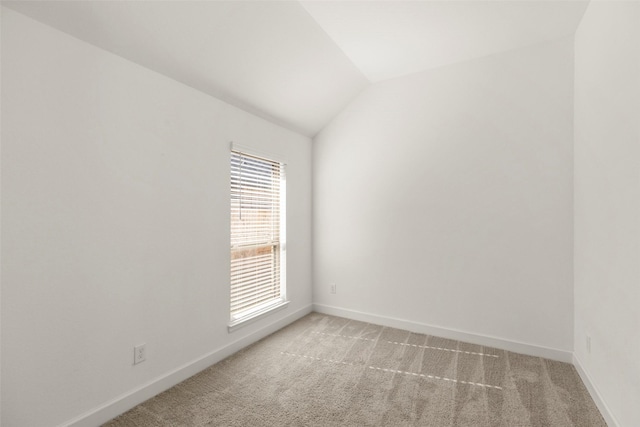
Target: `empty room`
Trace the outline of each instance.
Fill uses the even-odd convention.
[[[473,0],[411,1],[206,1],[17,1],[1,1],[0,420],[1,427],[334,426],[640,427],[640,1]]]

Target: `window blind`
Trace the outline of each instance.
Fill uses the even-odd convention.
[[[243,318],[283,300],[284,295],[281,277],[282,254],[281,239],[281,226],[283,194],[284,168],[281,163],[233,151],[231,155],[231,288],[230,311],[232,320]]]

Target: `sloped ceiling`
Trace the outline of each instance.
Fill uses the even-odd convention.
[[[28,1],[4,1],[2,4],[55,28],[226,101],[247,111],[308,136],[314,136],[369,83],[567,36],[575,31],[587,5],[582,1],[303,1]]]
[[[313,136],[356,95],[367,85],[368,81],[298,2],[244,1],[15,1],[2,4],[30,17],[125,58],[305,135]]]
[[[563,37],[574,33],[587,6],[587,1],[531,1],[511,0],[507,1],[302,1],[303,5],[335,42],[371,81],[375,82],[403,75],[518,48]]]

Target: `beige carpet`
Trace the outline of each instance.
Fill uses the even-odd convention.
[[[280,331],[228,358],[109,422],[107,426],[432,426],[577,426],[581,427],[606,425],[572,365],[563,363],[341,318],[312,313]]]

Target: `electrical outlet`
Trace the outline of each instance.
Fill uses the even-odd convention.
[[[134,365],[137,364],[144,362],[146,359],[146,344],[144,343],[134,347]]]
[[[588,335],[586,337],[586,349],[588,354],[591,354],[591,337],[592,336]]]
[[[336,284],[334,283],[333,282],[330,286],[330,293],[332,294],[336,294]]]

